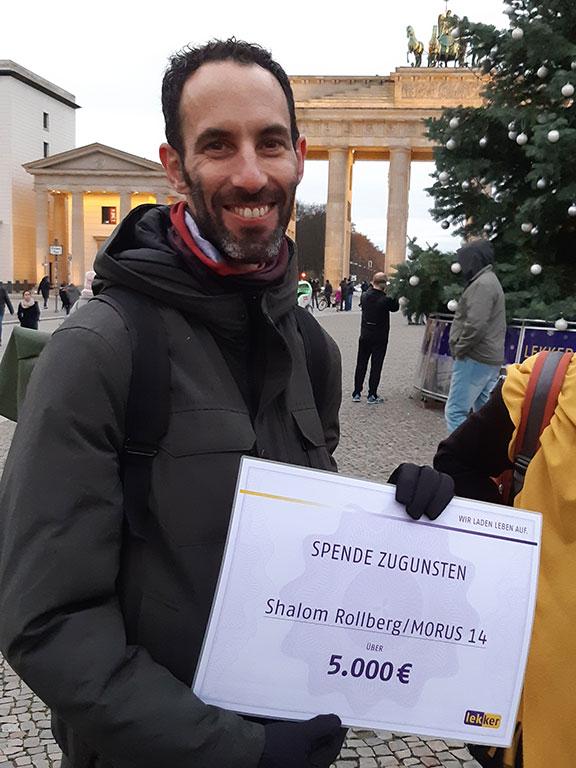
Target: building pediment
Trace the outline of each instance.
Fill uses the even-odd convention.
[[[114,173],[121,172],[128,175],[135,174],[139,175],[144,174],[165,173],[161,164],[99,143],[94,143],[25,164],[24,168],[33,175],[71,174]]]

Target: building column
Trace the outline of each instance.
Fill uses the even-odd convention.
[[[48,208],[48,194],[46,189],[41,187],[36,186],[35,190],[36,248],[36,277],[38,282],[44,274],[48,274],[48,269],[46,265],[49,260]]]
[[[122,221],[126,217],[130,211],[132,207],[132,191],[120,191],[120,206],[119,217],[118,221]]]
[[[411,161],[411,147],[390,147],[388,208],[387,215],[387,234],[385,262],[387,272],[391,266],[404,262],[406,253]]]
[[[72,215],[71,228],[72,260],[70,266],[71,279],[74,283],[83,285],[85,272],[93,266],[85,264],[84,219],[84,191],[76,191],[72,193]]]
[[[326,211],[326,231],[324,265],[324,279],[329,279],[334,286],[338,285],[342,278],[349,275],[351,216],[352,159],[352,153],[349,148],[329,149],[329,163],[328,196]]]

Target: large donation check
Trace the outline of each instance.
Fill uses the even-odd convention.
[[[526,662],[534,612],[540,546],[541,516],[535,513],[455,498],[436,521],[413,521],[394,499],[394,487],[246,457],[242,462],[227,543],[216,595],[193,690],[204,702],[242,713],[292,720],[307,719],[321,713],[338,713],[344,725],[444,737],[504,746],[511,743]]]

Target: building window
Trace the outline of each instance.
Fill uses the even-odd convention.
[[[49,156],[49,143],[47,142],[43,142],[43,157],[46,158]]]
[[[49,113],[45,112],[43,112],[43,127],[45,130],[49,130]]]
[[[101,220],[102,224],[110,224],[115,225],[117,222],[117,208],[114,206],[101,206]]]

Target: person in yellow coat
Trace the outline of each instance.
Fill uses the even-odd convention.
[[[484,764],[532,768],[572,768],[576,763],[575,693],[576,689],[576,354],[569,363],[551,422],[540,435],[540,447],[528,466],[523,487],[514,500],[514,506],[543,513],[542,546],[536,612],[520,710],[521,735],[513,749],[486,757]],[[502,500],[494,479],[510,467],[528,383],[537,355],[509,367],[504,383],[497,386],[487,404],[479,411],[471,416],[439,446],[434,462],[435,468],[454,477],[456,495],[498,503]]]

